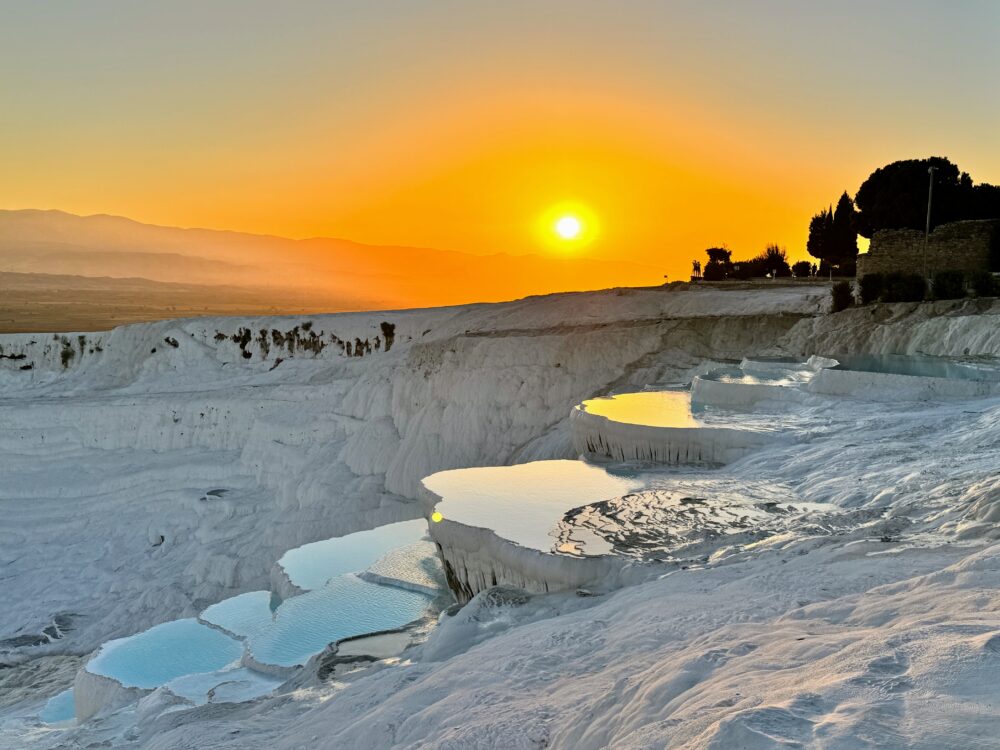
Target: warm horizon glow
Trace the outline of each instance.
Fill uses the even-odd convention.
[[[1000,98],[969,94],[993,89],[1000,64],[1000,5],[888,1],[875,7],[857,0],[826,6],[778,0],[750,4],[639,0],[623,8],[591,0],[556,0],[543,4],[387,3],[340,4],[309,0],[290,6],[253,0],[161,5],[110,0],[98,8],[74,3],[53,10],[31,3],[11,4],[0,27],[0,67],[7,72],[0,140],[6,147],[0,178],[0,208],[56,208],[80,214],[108,213],[168,226],[220,228],[298,238],[339,237],[365,243],[436,248],[480,255],[533,254],[570,260],[610,260],[640,268],[650,283],[686,277],[705,247],[727,244],[737,257],[756,255],[770,242],[786,247],[791,260],[804,258],[809,217],[846,190],[853,192],[873,169],[900,158],[946,155],[979,181],[1000,182]],[[576,234],[552,229],[562,216],[581,222]],[[612,267],[594,286],[619,284]],[[926,101],[930,89],[934,99],[914,117],[913,101]]]

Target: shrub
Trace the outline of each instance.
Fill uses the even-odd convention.
[[[841,281],[833,285],[831,290],[832,302],[832,312],[838,312],[847,308],[853,305],[854,301],[851,282],[846,281]]]
[[[391,348],[394,342],[395,330],[395,324],[384,321],[380,324],[380,328],[385,340],[385,351],[388,352]]]
[[[927,293],[927,282],[921,274],[909,274],[898,272],[894,272],[885,275],[885,286],[882,298],[884,302],[916,302],[923,301]]]
[[[808,261],[803,260],[797,262],[790,267],[796,278],[805,278],[809,277],[813,265]]]
[[[934,298],[942,300],[963,298],[966,296],[965,283],[965,275],[963,271],[959,270],[943,270],[935,273],[933,277],[932,286],[932,293]]]
[[[878,301],[884,291],[885,283],[885,278],[883,274],[879,273],[872,273],[864,276],[859,280],[860,298],[861,304],[866,305]]]
[[[970,285],[975,295],[979,297],[986,297],[997,296],[999,291],[997,281],[991,272],[981,271],[970,275]]]
[[[726,269],[720,264],[715,264],[710,262],[704,266],[703,275],[703,279],[707,281],[720,281],[726,279]]]

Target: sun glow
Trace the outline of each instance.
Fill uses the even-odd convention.
[[[538,227],[538,235],[543,244],[563,251],[574,250],[587,246],[596,239],[599,226],[595,213],[583,203],[566,201],[552,206],[541,215]]]
[[[576,239],[580,234],[583,228],[581,221],[574,216],[564,216],[555,221],[554,229],[557,235],[565,240],[569,240]]]

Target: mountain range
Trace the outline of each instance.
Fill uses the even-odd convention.
[[[294,239],[221,230],[178,228],[145,224],[123,217],[104,215],[80,216],[56,210],[0,210],[0,272],[141,279],[190,285],[234,287],[259,291],[271,300],[284,295],[311,300],[330,311],[416,307],[498,301],[557,291],[597,289],[620,285],[637,286],[663,283],[658,269],[633,263],[528,254],[483,255],[416,247],[371,245],[333,238]]]

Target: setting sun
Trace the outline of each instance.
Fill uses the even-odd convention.
[[[564,216],[555,221],[554,229],[557,235],[564,240],[570,240],[575,239],[580,236],[583,227],[580,220],[574,216]]]
[[[563,200],[548,207],[538,218],[536,233],[542,244],[560,252],[571,251],[575,253],[592,244],[601,232],[596,212],[588,204],[578,200]]]

